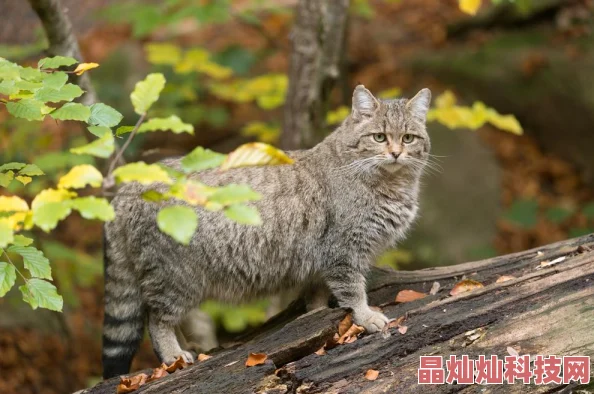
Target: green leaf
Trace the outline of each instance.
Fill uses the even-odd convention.
[[[88,197],[83,197],[72,200],[72,208],[80,212],[81,216],[86,219],[97,219],[103,221],[112,221],[115,217],[115,213],[112,207],[106,199],[92,196]]]
[[[111,134],[111,130],[107,129],[107,132],[104,133],[102,137],[88,144],[84,145],[80,147],[70,149],[70,152],[76,154],[86,154],[102,158],[109,158],[113,152],[115,148],[115,144],[113,135]],[[94,130],[93,134],[100,133],[99,129]],[[93,127],[89,127],[90,132]]]
[[[14,85],[17,89],[30,91],[32,92],[42,88],[43,84],[39,82],[34,82],[22,80],[18,81],[15,81]]]
[[[43,80],[43,86],[49,88],[58,90],[62,88],[66,83],[68,79],[68,75],[63,72],[55,72],[46,76]]]
[[[162,193],[158,192],[154,190],[148,190],[142,194],[142,198],[146,201],[153,202],[158,202],[166,200],[170,199],[169,198],[168,196]]]
[[[8,95],[12,95],[18,92],[20,90],[15,86],[15,82],[11,80],[0,81],[0,94]]]
[[[33,164],[28,164],[22,168],[18,173],[19,175],[28,176],[36,176],[45,175],[45,174],[37,165]]]
[[[112,131],[109,127],[101,126],[89,126],[87,129],[94,135],[100,138],[106,136],[104,135],[108,134],[112,135]]]
[[[54,69],[58,68],[62,66],[69,66],[74,64],[78,62],[77,60],[71,57],[56,56],[54,57],[49,57],[39,60],[38,65],[39,68],[48,69]]]
[[[505,214],[505,218],[511,222],[523,228],[533,228],[536,224],[537,220],[538,206],[537,202],[534,200],[518,200],[513,202],[507,213]]]
[[[56,287],[51,283],[41,279],[37,279],[33,278],[28,280],[25,285],[20,286],[19,289],[23,296],[23,300],[31,305],[33,309],[37,309],[39,307],[45,308],[56,311],[62,311],[63,305],[63,299],[57,292]]]
[[[195,172],[217,167],[221,165],[227,156],[201,147],[198,147],[187,155],[180,161],[183,169],[186,173]]]
[[[76,98],[81,96],[85,92],[77,85],[69,83],[63,86],[59,89],[55,89],[50,87],[43,87],[35,92],[34,98],[43,102],[52,102],[71,101]]]
[[[13,162],[9,162],[11,163],[7,163],[0,166],[0,171],[13,170],[20,170],[26,166],[26,164],[25,163]]]
[[[6,104],[7,109],[9,113],[16,117],[25,119],[30,121],[35,120],[39,121],[44,119],[45,113],[45,106],[43,102],[33,99],[28,98],[17,101],[11,101]]]
[[[157,216],[157,221],[159,229],[164,233],[169,235],[181,244],[188,245],[197,227],[198,221],[197,215],[193,208],[177,205],[163,208],[159,212]]]
[[[11,80],[17,79],[20,77],[19,66],[13,63],[6,61],[2,62],[0,62],[0,79]]]
[[[165,131],[170,130],[177,134],[184,132],[186,132],[190,134],[194,134],[194,128],[192,125],[182,122],[180,118],[174,115],[167,118],[154,118],[142,124],[139,128],[138,133],[149,132],[161,130]]]
[[[1,221],[0,222],[0,248],[3,248],[14,241],[14,233],[12,228],[8,223]]]
[[[0,262],[0,297],[2,297],[12,288],[15,283],[16,279],[16,271],[14,266],[5,262]]]
[[[131,182],[135,181],[144,184],[148,184],[158,182],[162,182],[170,185],[172,181],[166,171],[162,169],[159,165],[153,164],[149,165],[143,162],[137,162],[135,163],[131,163],[117,168],[113,173],[117,183],[126,182]]]
[[[75,120],[87,122],[91,114],[90,109],[82,104],[78,103],[67,103],[60,108],[54,111],[50,116],[56,120]]]
[[[28,246],[27,247],[21,246],[12,246],[8,248],[8,252],[16,253],[22,256],[25,268],[30,272],[33,277],[47,279],[52,279],[51,273],[51,269],[49,261],[43,254],[43,253],[34,247]]]
[[[71,200],[64,200],[66,201],[49,202],[42,205],[33,211],[33,223],[42,229],[43,231],[48,232],[56,227],[59,221],[60,221],[67,217],[71,212]]]
[[[121,136],[121,135],[129,133],[133,131],[135,127],[133,126],[121,126],[117,128],[116,132],[116,136]]]
[[[8,186],[12,181],[14,178],[14,172],[12,171],[8,171],[4,173],[0,173],[0,186],[4,187],[8,187]]]
[[[239,204],[235,204],[228,207],[224,210],[225,215],[230,219],[242,224],[253,225],[261,225],[262,221],[258,211],[256,208],[247,205]]]
[[[29,238],[19,234],[18,234],[14,236],[14,239],[13,244],[19,246],[28,246],[32,244],[33,243],[33,239]]]
[[[109,106],[102,103],[97,103],[90,107],[91,111],[91,115],[89,119],[90,124],[98,126],[113,127],[120,123],[123,118],[122,114],[113,108]]]
[[[592,202],[583,207],[582,212],[584,216],[589,219],[594,219],[594,202]]]
[[[230,184],[222,187],[218,190],[209,198],[209,202],[217,203],[224,205],[231,205],[244,202],[258,200],[262,197],[260,194],[252,190],[249,186],[245,185]]]
[[[135,112],[141,115],[146,113],[153,103],[157,101],[161,92],[165,85],[165,79],[163,75],[159,73],[154,73],[148,75],[144,80],[137,83],[134,90],[130,96]]]
[[[44,80],[47,76],[47,74],[38,70],[37,68],[27,67],[21,67],[19,71],[20,73],[21,78],[22,78],[29,81],[34,81],[39,82]]]
[[[563,208],[559,207],[551,207],[546,212],[546,216],[552,223],[559,224],[565,221],[570,218],[573,214],[573,210]]]

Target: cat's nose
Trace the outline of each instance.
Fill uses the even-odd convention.
[[[396,161],[400,155],[400,153],[395,152],[391,152],[391,154],[394,158]]]

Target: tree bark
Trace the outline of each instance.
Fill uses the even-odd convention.
[[[284,123],[281,138],[281,148],[289,150],[312,147],[323,138],[328,99],[331,91],[339,77],[344,58],[346,32],[348,16],[349,0],[300,0],[297,7],[295,21],[291,34],[292,48],[289,70],[289,83],[284,112]]]
[[[77,39],[73,32],[72,25],[67,15],[68,9],[62,5],[61,0],[29,0],[29,2],[41,21],[49,43],[48,54],[51,56],[63,56],[72,57],[83,63],[83,58],[81,54]],[[96,94],[89,77],[86,73],[80,76],[72,75],[73,82],[79,85],[85,92],[78,101],[85,105],[91,105],[97,102]]]
[[[388,338],[380,333],[362,336],[353,343],[335,346],[322,356],[313,353],[336,334],[338,324],[347,314],[346,310],[323,308],[295,318],[304,311],[303,301],[299,300],[243,340],[241,345],[212,352],[212,358],[140,387],[137,393],[166,393],[181,392],[204,393],[372,393],[479,392],[488,386],[468,385],[417,385],[417,373],[420,355],[469,355],[472,360],[481,355],[509,356],[509,346],[521,354],[564,355],[594,356],[594,239],[594,234],[523,252],[481,261],[410,272],[399,272],[375,269],[370,277],[369,303],[379,306],[389,318],[405,317],[401,324],[409,329],[403,334],[391,327]],[[570,392],[581,387],[576,383],[542,386],[517,384],[488,385],[490,393],[531,392]],[[436,294],[407,303],[393,302],[399,291],[408,289],[428,293],[435,280],[442,286]],[[481,282],[485,287],[452,297],[449,291],[464,277]],[[120,379],[114,377],[82,392],[88,394],[113,393]],[[248,368],[244,365],[249,352],[267,353],[268,359],[264,365]],[[379,371],[378,380],[367,381],[364,376],[368,368]],[[515,277],[500,283],[496,282],[503,274]]]

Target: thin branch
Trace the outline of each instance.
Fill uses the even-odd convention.
[[[11,260],[6,250],[3,250],[5,256],[8,261],[15,269],[18,274],[22,277],[26,284],[27,282],[28,284],[28,279],[24,276],[16,266]]]

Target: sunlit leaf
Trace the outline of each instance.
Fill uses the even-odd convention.
[[[181,164],[184,171],[188,173],[202,171],[208,169],[217,167],[221,165],[227,156],[201,147],[198,147],[181,160]]]
[[[43,86],[49,88],[58,90],[62,88],[66,83],[68,79],[68,75],[63,72],[55,72],[46,76],[43,80]]]
[[[133,131],[135,127],[133,126],[121,126],[117,128],[116,132],[116,136],[121,136],[121,135],[129,133]]]
[[[16,279],[16,271],[14,266],[5,262],[0,262],[0,297],[2,297],[12,288],[15,283]]]
[[[219,188],[214,194],[209,197],[209,201],[223,205],[230,205],[252,201],[259,200],[262,196],[246,185],[230,184]]]
[[[143,162],[135,162],[117,168],[113,173],[117,183],[126,182],[131,182],[135,181],[144,184],[148,184],[156,182],[160,182],[168,184],[173,183],[166,171],[156,164],[149,165]]]
[[[80,96],[85,92],[77,85],[69,83],[65,85],[58,89],[53,88],[49,87],[43,87],[35,92],[34,97],[36,99],[43,102],[53,102],[70,101]]]
[[[35,248],[30,246],[10,246],[7,251],[18,254],[23,258],[24,267],[28,270],[33,277],[47,279],[52,279],[51,273],[51,269],[49,261],[42,252]]]
[[[102,127],[97,127],[93,130],[93,134],[97,135],[100,131],[104,133],[100,138],[88,144],[81,146],[82,147],[71,148],[69,152],[76,154],[86,154],[98,157],[104,158],[108,158],[113,152],[115,148],[115,141],[110,129]],[[94,128],[89,126],[89,130],[92,130]]]
[[[147,53],[147,59],[151,64],[160,65],[175,65],[180,61],[181,57],[181,49],[177,46],[173,44],[169,43],[150,43],[145,45],[145,50]]]
[[[178,205],[166,207],[160,210],[157,216],[157,221],[159,229],[163,232],[169,235],[181,244],[188,245],[198,225],[198,220],[196,212],[190,207]]]
[[[91,114],[89,118],[88,123],[96,126],[113,127],[120,123],[123,118],[122,114],[113,108],[109,106],[102,103],[97,103],[90,106]]]
[[[26,165],[25,163],[11,162],[9,163],[7,163],[0,166],[0,171],[15,170],[19,170],[25,167]]]
[[[456,105],[457,101],[456,97],[452,91],[448,90],[446,90],[435,99],[435,103],[437,108],[448,108]]]
[[[346,106],[340,106],[340,107],[332,111],[328,111],[327,115],[326,116],[326,123],[330,125],[337,124],[343,121],[350,113],[350,109]]]
[[[15,81],[10,80],[6,80],[4,81],[0,81],[0,94],[7,95],[11,95],[16,94],[19,90],[15,85]]]
[[[72,199],[77,196],[77,193],[63,189],[44,189],[36,195],[31,204],[31,209],[34,210],[40,207],[45,204],[53,202],[59,202]]]
[[[228,218],[241,224],[254,225],[262,225],[262,220],[257,209],[253,207],[247,205],[239,204],[235,204],[225,208],[224,213]]]
[[[23,168],[19,170],[18,174],[20,175],[29,176],[36,176],[45,175],[45,174],[37,165],[33,164],[28,164],[23,167]]]
[[[54,202],[50,202],[42,205],[33,211],[33,223],[44,231],[48,232],[55,228],[59,222],[68,216],[72,210],[70,201],[66,200],[67,201]]]
[[[262,143],[248,143],[239,147],[229,154],[224,162],[221,166],[222,170],[246,166],[285,164],[292,164],[293,160],[282,151],[270,145]]]
[[[258,141],[265,143],[275,143],[278,139],[280,135],[280,128],[276,125],[266,123],[262,122],[251,122],[242,128],[241,133],[245,136],[256,137]]]
[[[28,280],[25,285],[20,286],[19,289],[23,296],[23,300],[31,305],[33,309],[37,309],[38,307],[45,308],[56,311],[62,311],[63,305],[63,298],[58,294],[55,286],[49,282],[45,281],[45,280],[33,278]]]
[[[0,171],[0,186],[4,187],[8,187],[11,182],[14,178],[14,172],[12,171],[8,171],[4,173],[1,173]]]
[[[33,243],[33,239],[29,238],[19,234],[14,235],[14,239],[13,244],[19,246],[28,246],[32,244]]]
[[[82,104],[78,103],[66,103],[60,108],[52,112],[50,115],[53,119],[58,120],[75,120],[87,122],[91,114],[90,109]]]
[[[186,132],[190,134],[194,134],[194,129],[193,125],[182,122],[180,118],[174,115],[167,118],[153,118],[146,122],[141,125],[138,130],[139,133],[145,132],[160,131],[171,131],[177,134],[184,132]]]
[[[378,97],[382,99],[393,99],[401,95],[402,91],[399,87],[396,87],[388,89],[382,91],[378,93]]]
[[[83,197],[72,200],[71,204],[72,208],[78,211],[84,219],[97,219],[103,221],[112,221],[115,217],[115,213],[112,207],[106,199],[91,196],[89,197]]]
[[[182,60],[178,61],[175,67],[175,72],[183,74],[195,71],[197,66],[204,63],[208,61],[209,57],[209,53],[205,50],[201,48],[194,48],[189,50],[184,54]]]
[[[78,62],[77,60],[71,57],[56,56],[54,57],[49,57],[41,59],[38,63],[38,67],[44,69],[55,69],[64,66],[69,66],[74,64]]]
[[[27,176],[17,176],[14,178],[22,184],[26,186],[28,184],[32,181],[32,178]]]
[[[147,112],[153,103],[157,101],[161,92],[165,85],[165,79],[163,75],[159,73],[154,73],[148,75],[144,80],[137,83],[134,90],[130,96],[135,112],[141,115]]]
[[[13,226],[10,224],[4,221],[0,221],[0,248],[4,248],[5,247],[10,243],[12,243],[14,239],[14,235]]]
[[[477,12],[481,5],[481,0],[459,0],[459,6],[460,10],[466,13],[471,15],[475,15]]]
[[[60,179],[57,187],[66,189],[71,188],[83,188],[89,185],[93,187],[97,187],[101,186],[103,179],[102,175],[94,166],[86,164],[74,166],[65,176],[64,174]]]
[[[0,196],[0,212],[14,212],[25,211],[29,210],[27,202],[19,197],[15,196]]]
[[[25,119],[30,121],[34,120],[39,121],[44,119],[45,113],[45,106],[43,102],[31,98],[27,98],[17,101],[11,101],[6,103],[6,107],[9,113],[16,117]]]
[[[73,72],[77,75],[81,75],[85,72],[91,69],[99,67],[99,64],[95,63],[79,63]]]

